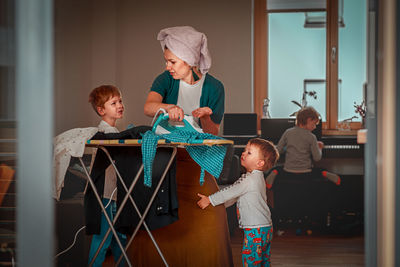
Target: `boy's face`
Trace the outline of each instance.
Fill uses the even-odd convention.
[[[109,99],[109,100],[105,102],[104,107],[98,107],[98,111],[102,118],[107,122],[114,122],[114,124],[117,119],[119,119],[123,117],[124,107],[121,96],[114,96]]]
[[[309,118],[308,117],[307,122],[305,126],[305,130],[306,129],[310,131],[313,131],[316,127],[316,126],[318,123],[318,119],[315,119]]]
[[[264,165],[264,159],[263,159],[258,147],[254,145],[248,144],[247,144],[245,149],[242,153],[241,158],[241,165],[245,168],[247,172],[251,172],[254,170],[261,170]]]

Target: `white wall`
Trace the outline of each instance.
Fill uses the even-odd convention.
[[[150,124],[151,119],[143,115],[143,105],[150,87],[154,78],[163,71],[165,66],[160,45],[156,38],[157,34],[162,28],[185,25],[190,25],[206,34],[213,62],[210,73],[224,83],[226,96],[226,112],[251,112],[251,0],[207,0],[199,1],[177,0],[168,1],[154,0],[148,1],[126,0],[55,0],[55,112],[55,135],[72,128],[93,126],[97,125],[99,119],[88,102],[88,93],[95,87],[102,84],[114,84],[121,89],[126,108],[125,117],[119,122],[118,127],[123,130],[130,122],[136,125]]]

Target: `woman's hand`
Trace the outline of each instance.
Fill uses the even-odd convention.
[[[198,108],[193,111],[192,110],[192,115],[197,118],[201,118],[207,115],[209,116],[213,113],[211,109],[208,107],[200,107],[202,108]]]
[[[209,197],[198,193],[197,195],[201,198],[197,203],[197,205],[202,209],[204,209],[211,204],[210,203]]]
[[[182,121],[184,117],[184,113],[183,109],[178,106],[174,105],[167,109],[167,111],[169,115],[169,120],[174,121]]]
[[[210,115],[214,114],[213,113],[212,109],[208,107],[202,107],[192,111],[192,115],[195,117],[199,118],[201,123],[202,128],[205,133],[209,133],[214,135],[218,135],[219,131],[219,124],[214,123],[211,119]]]
[[[162,103],[163,98],[162,97],[159,93],[155,92],[149,92],[146,102],[144,106],[144,111],[145,115],[152,117],[155,115],[157,111],[161,108],[165,109],[168,113],[169,115],[169,119],[172,121],[182,121],[184,117],[184,111],[179,106],[172,104],[168,104]]]
[[[160,108],[167,110],[170,108],[175,106],[176,105],[162,103],[163,98],[159,93],[152,91],[150,92],[149,93],[147,99],[144,106],[144,114],[150,117],[154,117],[157,112],[158,112]]]

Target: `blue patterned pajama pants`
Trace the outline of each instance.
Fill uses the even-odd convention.
[[[251,266],[258,266],[262,267],[271,265],[270,259],[271,255],[270,248],[273,235],[273,229],[271,225],[270,227],[250,228],[244,228],[244,239],[242,251],[242,263],[244,267]]]

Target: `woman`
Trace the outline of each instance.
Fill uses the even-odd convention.
[[[161,107],[168,112],[170,120],[175,121],[182,121],[184,114],[191,115],[196,118],[203,130],[205,132],[217,135],[219,131],[219,126],[224,113],[224,89],[223,84],[208,73],[211,63],[211,58],[207,46],[207,37],[202,33],[189,26],[182,26],[178,27],[167,28],[160,31],[157,38],[160,42],[163,50],[166,63],[166,71],[158,76],[154,81],[144,106],[144,113],[152,118]]]
[[[171,121],[182,121],[184,114],[191,115],[198,119],[203,131],[217,135],[224,110],[224,89],[223,84],[207,73],[211,63],[205,35],[188,26],[163,29],[158,35],[158,40],[160,40],[166,62],[166,71],[157,77],[154,81],[144,107],[145,115],[154,116],[160,108],[166,109]],[[199,184],[200,166],[190,157],[185,148],[178,148],[176,159],[176,179],[179,207],[178,212],[179,220],[167,226],[157,229],[152,232],[169,266],[233,266],[231,246],[225,207],[221,206],[208,208],[205,212],[196,206],[197,198],[197,192],[204,194],[211,194],[218,191],[218,186],[214,177],[206,172],[203,186]],[[143,231],[139,231],[128,251],[129,256],[133,266],[163,266],[163,262],[147,234]]]

